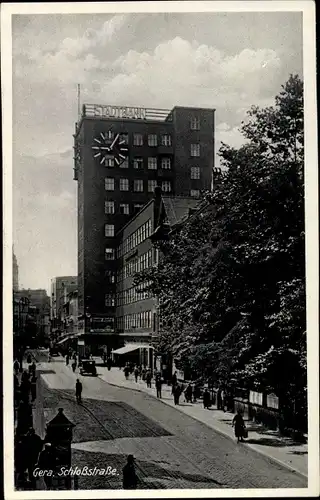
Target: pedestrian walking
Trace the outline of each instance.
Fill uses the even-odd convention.
[[[77,362],[75,358],[72,363],[72,369],[74,373],[75,371],[77,366]]]
[[[207,387],[203,393],[203,406],[205,409],[209,409],[210,407],[210,394]]]
[[[81,383],[78,378],[76,381],[76,399],[78,404],[80,404],[82,401],[82,383]]]
[[[144,382],[146,378],[146,370],[145,366],[144,366],[141,371],[141,377]]]
[[[146,383],[148,388],[151,388],[152,386],[151,382],[152,378],[151,370],[149,368],[146,373]]]
[[[70,365],[69,364],[69,358],[70,360],[69,355],[69,353],[67,353],[66,358],[66,366]]]
[[[244,420],[241,413],[241,410],[238,410],[232,421],[232,426],[234,427],[235,433],[235,437],[237,438],[237,442],[241,441],[242,442],[245,440],[243,439],[246,435],[246,428]]]
[[[191,384],[189,383],[187,386],[187,387],[184,393],[185,395],[185,401],[188,403],[192,403],[192,394],[193,392]]]
[[[225,392],[223,389],[221,392],[221,408],[223,411],[224,413],[225,411]]]
[[[134,456],[132,455],[128,455],[127,460],[127,464],[124,466],[123,471],[123,489],[135,489],[137,488],[138,480],[135,470],[134,460]]]
[[[127,364],[124,368],[124,372],[126,380],[128,380],[129,376],[129,374],[130,370],[128,365]]]
[[[157,398],[161,398],[162,396],[161,392],[162,390],[162,381],[160,373],[159,375],[158,373],[155,381],[157,396]]]
[[[35,430],[32,426],[28,432],[25,439],[25,444],[27,451],[26,461],[27,465],[28,475],[29,480],[34,486],[35,482],[35,479],[33,474],[38,458],[43,446],[43,442],[39,435],[35,434]]]
[[[112,366],[112,359],[109,357],[107,361],[107,365],[108,371],[110,371]]]
[[[57,460],[55,451],[50,443],[45,443],[44,448],[41,452],[39,456],[37,466],[41,470],[50,470],[55,471],[56,465]],[[52,485],[52,476],[45,474],[44,477],[44,481],[47,489],[51,489]]]
[[[16,358],[13,365],[13,366],[15,374],[17,375],[19,373],[20,365],[19,361]]]
[[[34,374],[31,379],[30,386],[31,394],[31,398],[32,402],[35,401],[36,397],[36,384],[37,378]]]
[[[174,404],[177,405],[179,404],[179,399],[182,392],[182,390],[181,386],[177,383],[173,388]]]
[[[135,382],[137,383],[138,380],[139,370],[137,366],[135,366],[134,371]]]
[[[174,395],[175,386],[176,386],[178,381],[177,374],[177,373],[176,370],[172,376],[172,395]]]
[[[221,388],[219,387],[217,391],[217,409],[220,410],[221,408]]]

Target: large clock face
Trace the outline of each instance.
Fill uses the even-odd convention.
[[[118,166],[124,162],[128,155],[128,147],[126,146],[126,142],[119,133],[115,134],[111,131],[105,134],[101,132],[98,137],[94,138],[94,145],[92,146],[93,154],[94,158],[97,158],[101,164],[105,163],[108,158],[114,159],[115,164]]]

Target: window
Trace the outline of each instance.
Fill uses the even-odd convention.
[[[156,147],[157,145],[157,135],[155,134],[149,134],[148,137],[148,145],[151,146]]]
[[[164,169],[171,169],[171,159],[169,158],[162,158],[161,161],[161,168]]]
[[[112,191],[114,190],[114,178],[107,177],[106,179],[105,177],[105,190]]]
[[[105,297],[105,306],[110,307],[116,306],[115,305],[115,298],[113,294],[106,294]]]
[[[133,142],[134,146],[142,146],[143,144],[143,135],[141,134],[135,133],[133,136]]]
[[[119,144],[122,145],[128,145],[129,141],[129,138],[127,133],[121,133],[119,139]]]
[[[137,179],[135,179],[134,182],[134,191],[137,192],[143,192],[143,180]]]
[[[200,118],[198,117],[192,117],[190,121],[190,129],[193,130],[200,130]]]
[[[128,215],[129,213],[129,204],[124,203],[120,203],[119,207],[121,215],[122,214]]]
[[[157,158],[155,157],[148,157],[148,169],[153,170],[157,170]]]
[[[127,158],[121,163],[119,164],[120,168],[127,168],[129,167],[129,163]]]
[[[105,214],[114,214],[114,201],[105,201]]]
[[[134,161],[134,168],[137,169],[142,169],[143,167],[143,158],[135,158]]]
[[[115,275],[113,271],[107,270],[105,273],[105,274],[107,281],[107,282],[111,283],[115,283]]]
[[[161,142],[163,146],[171,146],[171,136],[167,134],[163,135],[162,134],[162,138]]]
[[[198,166],[195,166],[191,167],[191,179],[200,179],[200,167]]]
[[[136,212],[140,211],[140,209],[144,206],[141,204],[134,204],[134,211]]]
[[[112,224],[105,224],[105,236],[108,237],[114,237],[114,225]]]
[[[115,256],[114,248],[106,248],[105,251],[105,260],[114,260]]]
[[[157,185],[157,181],[155,180],[148,180],[148,192],[154,192],[155,188]]]
[[[194,197],[199,197],[200,195],[200,191],[198,190],[191,190],[190,193],[191,196]]]
[[[190,147],[190,153],[192,157],[200,157],[200,144],[191,144]]]
[[[171,192],[171,182],[169,181],[162,181],[162,191],[165,192]]]
[[[108,167],[114,167],[114,157],[112,156],[106,156],[105,159],[105,166]]]
[[[129,180],[125,178],[120,178],[120,191],[129,191]]]

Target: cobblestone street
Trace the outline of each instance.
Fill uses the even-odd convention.
[[[136,457],[136,468],[140,481],[139,488],[159,489],[174,488],[306,488],[307,479],[249,448],[244,444],[237,444],[232,440],[195,419],[145,393],[126,388],[115,387],[97,377],[81,377],[66,366],[62,358],[53,358],[51,363],[44,362],[37,364],[40,376],[39,392],[34,413],[34,423],[37,433],[44,437],[45,425],[56,413],[59,407],[64,408],[64,413],[76,426],[73,433],[72,456],[72,465],[80,467],[85,466],[115,467],[119,475],[114,477],[84,476],[79,477],[78,489],[117,489],[122,487],[122,469],[125,464],[127,455],[131,453]],[[76,405],[74,387],[77,376],[81,379],[83,386],[83,405]]]

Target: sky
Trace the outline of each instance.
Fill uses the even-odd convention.
[[[41,15],[14,15],[12,19],[13,57],[13,242],[19,266],[20,288],[49,288],[50,279],[57,275],[77,275],[77,216],[76,183],[73,179],[73,135],[77,114],[77,84],[81,85],[81,102],[161,108],[171,108],[176,105],[215,108],[216,112],[216,150],[222,141],[238,148],[243,142],[239,127],[251,105],[268,106],[274,104],[274,98],[291,73],[302,75],[302,15],[294,12],[236,13],[85,14]]]

